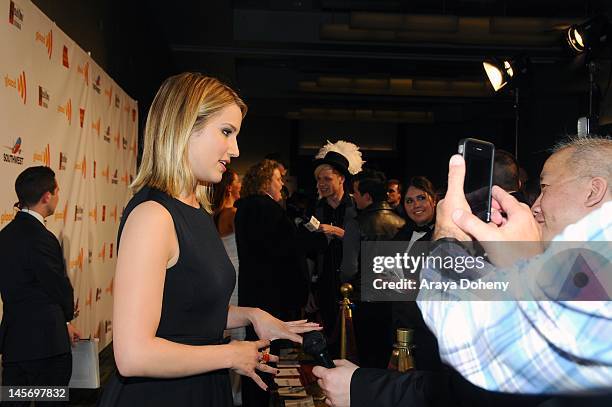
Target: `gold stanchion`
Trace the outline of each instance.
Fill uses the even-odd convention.
[[[340,359],[347,359],[347,322],[351,322],[351,329],[352,327],[352,313],[351,306],[352,304],[349,297],[353,290],[352,284],[347,283],[343,283],[340,289],[343,298],[340,305],[341,317],[341,328]]]

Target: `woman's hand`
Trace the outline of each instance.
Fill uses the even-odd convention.
[[[256,370],[276,375],[278,370],[265,364],[262,360],[262,352],[259,350],[269,347],[270,342],[267,340],[260,340],[256,341],[232,341],[228,346],[232,347],[231,369],[241,375],[249,377],[255,381],[259,387],[265,391],[268,387],[257,373]],[[268,361],[278,361],[277,357],[270,355]]]
[[[302,337],[297,333],[303,333],[315,330],[321,330],[322,328],[318,323],[310,322],[303,320],[285,322],[276,318],[264,311],[256,308],[252,312],[249,318],[257,335],[261,339],[269,340],[282,339],[288,339],[297,343],[302,343]]]

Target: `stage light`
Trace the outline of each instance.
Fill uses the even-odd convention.
[[[483,67],[492,86],[495,91],[498,91],[508,84],[516,81],[517,76],[526,72],[526,63],[524,58],[520,58],[500,60],[493,58],[483,61]]]
[[[607,42],[609,35],[610,27],[608,19],[604,16],[597,16],[583,23],[570,26],[566,32],[566,40],[571,50],[579,54],[597,48]]]

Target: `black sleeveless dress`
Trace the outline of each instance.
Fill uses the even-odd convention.
[[[144,188],[131,199],[126,208],[119,227],[119,238],[127,217],[137,205],[146,201],[157,201],[172,215],[180,252],[177,263],[166,271],[161,316],[156,336],[178,343],[192,345],[212,345],[223,343],[223,331],[226,325],[229,300],[235,283],[235,272],[214,225],[212,217],[202,209],[196,209],[156,189]],[[117,371],[105,387],[99,406],[233,406],[228,370],[219,370],[183,378],[165,379],[122,377]]]

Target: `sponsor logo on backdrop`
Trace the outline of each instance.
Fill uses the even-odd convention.
[[[57,109],[58,112],[63,114],[65,115],[69,125],[71,125],[72,111],[72,106],[71,99],[69,98],[65,105],[59,105]]]
[[[127,170],[126,170],[121,178],[121,182],[125,184],[127,186],[129,182],[129,176]]]
[[[86,300],[86,304],[85,305],[89,307],[92,305],[92,287],[91,289],[90,287],[88,296]]]
[[[75,205],[74,217],[74,221],[82,221],[83,212],[83,208],[81,206]]]
[[[84,255],[84,250],[85,249],[81,248],[76,258],[70,259],[69,264],[69,269],[72,270],[76,270],[77,269],[82,272],[83,271]]]
[[[41,86],[38,86],[38,104],[39,106],[44,108],[48,108],[48,106],[50,98],[49,94],[47,90]]]
[[[106,131],[105,130],[103,138],[105,142],[110,143],[111,139],[111,131],[110,126],[107,126]]]
[[[79,65],[77,66],[77,70],[78,74],[82,75],[86,85],[88,86],[89,84],[89,62],[87,62],[83,65]]]
[[[109,259],[112,259],[114,254],[114,243],[111,242],[109,245]]]
[[[21,148],[22,142],[21,137],[18,137],[12,146],[3,146],[11,152],[9,153],[3,153],[3,161],[9,163],[20,165],[23,165],[22,149]]]
[[[110,320],[105,320],[104,323],[105,334],[107,334],[111,332],[112,330],[112,321]],[[112,293],[111,294],[112,296]]]
[[[100,118],[98,118],[97,121],[93,122],[92,123],[92,129],[96,131],[98,138],[100,134]]]
[[[85,109],[83,108],[79,108],[79,118],[80,128],[83,128],[84,122],[85,113]]]
[[[98,75],[92,84],[93,89],[99,94],[101,93],[101,82],[100,75]]]
[[[12,210],[10,211],[3,211],[0,216],[0,225],[3,225],[12,221],[15,216],[16,211]]]
[[[69,64],[68,47],[65,45],[63,45],[62,54],[62,65],[67,68],[69,68]]]
[[[128,145],[128,141],[126,137],[122,137],[122,146],[123,150],[127,150]]]
[[[130,152],[134,155],[136,155],[137,149],[137,145],[136,141],[134,141],[130,148]]]
[[[113,209],[109,214],[109,216],[113,218],[115,223],[117,222],[117,205],[115,205]],[[111,244],[111,250],[112,248],[112,242]],[[112,258],[112,252],[110,257]]]
[[[136,111],[133,107],[131,111],[132,118],[132,122],[135,122],[136,118]]]
[[[21,29],[23,24],[24,16],[22,10],[13,2],[15,1],[10,1],[9,8],[9,23],[19,29]]]
[[[37,31],[35,35],[35,41],[38,42],[42,43],[45,47],[46,48],[49,59],[51,59],[53,48],[53,37],[52,30],[50,30],[46,35],[41,33]]]
[[[96,302],[97,302],[101,299],[102,289],[100,288],[96,288]]]
[[[15,78],[11,77],[6,74],[4,79],[5,87],[8,88],[14,88],[17,92],[20,99],[22,100],[23,104],[26,104],[27,98],[27,88],[26,75],[23,70],[19,75],[19,76]]]
[[[67,162],[68,159],[66,155],[61,152],[60,151],[59,158],[59,170],[66,170]]]
[[[106,218],[106,205],[102,205],[102,209],[101,220],[103,222],[105,222]]]
[[[106,287],[105,292],[111,295],[112,297],[113,293],[114,277],[112,277],[110,282],[108,286]]]
[[[95,224],[96,222],[97,224],[97,218],[98,220],[97,213],[97,205],[90,211],[89,212],[89,217],[93,219]]]
[[[120,149],[120,140],[121,138],[120,133],[118,130],[116,134],[114,137],[114,139],[116,146],[117,149]]]
[[[33,153],[33,159],[34,163],[39,162],[40,162],[45,165],[45,166],[50,167],[50,147],[48,143],[45,148],[41,151]]]
[[[103,169],[102,173],[102,177],[106,178],[107,183],[111,182],[110,181],[109,177],[110,175],[110,169],[108,165],[107,165],[106,169]]]
[[[96,178],[97,164],[96,160],[94,160],[93,163],[93,179],[95,179]]]
[[[116,168],[112,177],[111,182],[112,184],[117,185],[119,180],[118,171]]]
[[[81,171],[83,178],[86,178],[86,170],[87,166],[86,164],[86,160],[85,155],[82,160],[78,162],[75,163],[74,169],[77,171]]]
[[[108,106],[112,105],[111,104],[111,103],[113,92],[112,86],[107,89],[104,90],[104,95],[108,97]]]
[[[104,263],[106,258],[106,243],[103,243],[102,249],[100,250],[98,254],[98,258],[102,259],[103,264]]]
[[[120,108],[120,99],[118,95],[116,93],[114,101],[115,107],[116,108]]]
[[[67,202],[64,206],[63,211],[58,211],[57,208],[54,214],[54,220],[62,220],[65,225],[67,216],[68,206]]]
[[[91,249],[88,249],[88,264],[91,264],[93,260],[93,254]]]

